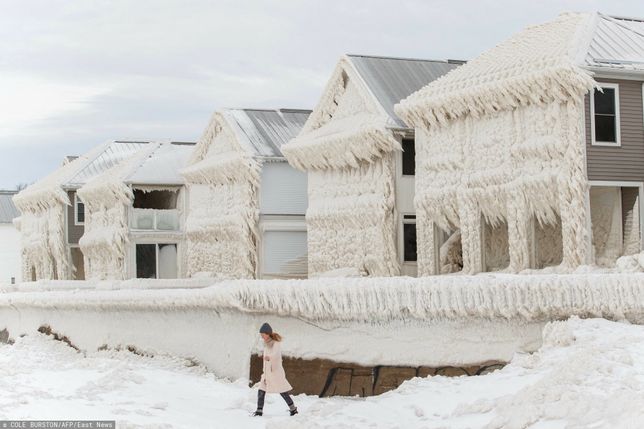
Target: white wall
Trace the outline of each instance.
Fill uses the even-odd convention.
[[[295,169],[286,162],[265,162],[262,167],[260,190],[260,213],[270,215],[305,215],[308,201],[307,186],[307,174]]]
[[[20,234],[12,224],[1,223],[0,226],[0,284],[9,284],[11,281],[11,277],[15,277],[17,282],[21,282],[21,259]]]
[[[83,350],[95,350],[105,345],[111,348],[133,346],[141,351],[156,354],[168,354],[193,359],[205,365],[218,376],[233,379],[248,378],[251,354],[260,350],[258,330],[263,322],[269,322],[285,339],[282,347],[284,355],[308,359],[320,358],[366,365],[436,366],[456,366],[494,361],[509,361],[515,352],[534,352],[541,344],[541,333],[544,322],[488,321],[476,319],[469,321],[393,321],[385,323],[343,322],[322,321],[313,323],[290,317],[271,316],[210,308],[173,308],[162,305],[153,308],[133,309],[125,303],[119,307],[99,304],[78,306],[72,304],[44,307],[18,304],[14,306],[0,305],[0,329],[7,329],[12,339],[22,334],[34,334],[40,325],[49,325],[55,333],[67,336],[71,343]]]

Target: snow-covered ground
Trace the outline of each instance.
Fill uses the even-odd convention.
[[[323,398],[301,395],[294,398],[302,414],[289,418],[285,407],[278,395],[268,395],[264,418],[252,418],[248,416],[255,406],[256,390],[248,388],[242,380],[232,383],[216,379],[213,375],[187,361],[170,357],[144,357],[125,351],[103,351],[84,354],[43,334],[35,334],[17,338],[14,345],[0,345],[0,418],[17,419],[116,419],[120,428],[146,427],[153,428],[210,427],[215,428],[488,428],[640,428],[644,419],[644,327],[596,319],[582,320],[573,317],[570,321],[549,323],[544,329],[544,345],[537,353],[516,356],[504,369],[485,376],[452,378],[436,377],[408,381],[395,391],[368,398]]]

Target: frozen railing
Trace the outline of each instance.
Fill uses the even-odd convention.
[[[149,230],[172,231],[179,230],[179,211],[176,209],[138,209],[134,208],[131,220],[131,228],[139,230]]]

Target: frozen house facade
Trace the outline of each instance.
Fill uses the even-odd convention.
[[[186,274],[192,276],[201,273],[230,278],[299,278],[307,276],[307,235],[304,217],[307,205],[306,191],[307,183],[306,175],[290,166],[282,154],[281,147],[299,132],[311,112],[306,110],[278,109],[224,109],[214,113],[186,168],[182,172],[188,188],[188,216],[186,220]]]
[[[85,229],[79,243],[84,259],[85,276],[90,279],[118,279],[141,278],[163,279],[184,277],[185,265],[182,260],[186,211],[186,194],[183,177],[178,172],[185,167],[194,147],[194,143],[176,142],[144,142],[132,155],[89,180],[77,193],[84,204]]]
[[[461,64],[461,62],[451,62],[350,55],[345,55],[340,59],[318,103],[300,133],[281,149],[291,165],[308,173],[308,195],[309,205],[306,215],[308,238],[308,260],[310,275],[344,268],[356,269],[371,276],[416,275],[416,242],[414,198],[414,131],[394,112],[393,107],[398,101]]]
[[[567,13],[548,23],[528,28],[401,101],[394,111],[416,130],[416,202],[419,272],[422,276],[462,270],[466,273],[502,270],[514,272],[556,265],[568,270],[590,262],[608,266],[622,255],[637,253],[642,249],[642,207],[644,176],[644,121],[642,111],[642,83],[644,79],[644,23],[638,20],[611,17],[597,13],[583,14]]]
[[[17,191],[10,191],[0,190],[0,285],[20,282],[22,269],[21,265],[20,234],[13,220],[19,217],[19,213],[12,200]]]
[[[47,176],[24,189],[12,198],[21,215],[17,221],[20,230],[22,277],[23,281],[31,281],[43,279],[85,279],[83,256],[79,246],[79,241],[85,230],[85,208],[83,202],[76,195],[77,190],[93,177],[103,172],[137,152],[146,142],[115,141],[109,141],[78,157],[66,157],[62,166]]]

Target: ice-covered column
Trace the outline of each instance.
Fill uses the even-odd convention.
[[[459,213],[461,229],[461,236],[463,263],[463,273],[468,274],[474,274],[483,271],[482,256],[482,217],[481,210],[473,199],[468,197],[465,193],[460,193],[458,197],[459,207]]]
[[[591,241],[589,229],[590,223],[590,207],[588,201],[589,195],[585,159],[585,144],[583,130],[583,117],[582,113],[583,97],[581,99],[568,102],[565,107],[567,119],[567,146],[564,155],[564,166],[558,180],[562,228],[563,254],[563,264],[571,269],[581,265],[591,263]]]
[[[436,230],[434,222],[427,218],[426,212],[422,209],[417,212],[416,226],[417,230],[417,264],[419,277],[439,274],[437,261],[439,256],[437,253]]]
[[[525,269],[530,268],[530,254],[532,234],[531,214],[529,212],[525,194],[520,191],[514,191],[510,193],[508,200],[507,215],[508,235],[510,262],[510,270],[513,272],[518,272]]]

